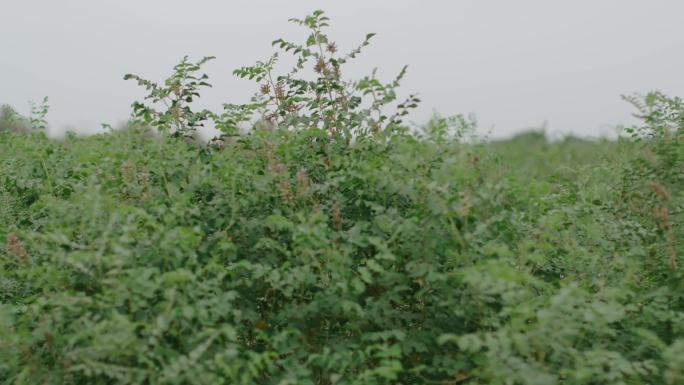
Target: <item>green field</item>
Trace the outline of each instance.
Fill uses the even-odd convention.
[[[263,99],[244,105],[228,105],[222,114],[191,109],[205,78],[195,74],[203,63],[183,62],[165,83],[156,84],[131,75],[150,91],[151,98],[133,105],[135,119],[128,128],[86,137],[73,135],[57,141],[46,136],[40,107],[33,119],[16,116],[7,108],[0,124],[0,384],[326,384],[684,384],[684,107],[681,100],[655,93],[632,99],[642,123],[626,130],[619,140],[547,139],[542,132],[532,132],[496,142],[471,138],[474,123],[464,117],[436,118],[422,126],[408,127],[400,118],[416,99],[407,101],[395,115],[382,113],[372,102],[362,113],[354,98],[394,102],[394,84],[364,78],[346,95],[332,56],[318,56],[312,48],[313,81],[306,82],[290,77],[269,82],[269,62],[235,71],[240,76],[257,78]],[[325,17],[315,14],[301,22],[315,32],[302,48],[325,45],[329,55],[336,53],[320,30]],[[227,135],[206,145],[191,139],[194,129],[209,119]],[[278,124],[237,135],[237,122],[256,115]],[[171,103],[157,111],[151,104],[164,98]]]

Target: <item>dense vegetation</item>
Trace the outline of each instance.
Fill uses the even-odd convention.
[[[235,71],[240,76],[257,79],[261,93],[246,105],[227,104],[223,113],[191,109],[207,77],[196,73],[203,63],[182,62],[163,85],[128,74],[150,91],[149,103],[133,104],[135,119],[127,129],[86,137],[71,135],[58,141],[44,135],[46,104],[37,107],[35,117],[25,119],[6,107],[0,130],[0,384],[676,384],[684,383],[684,109],[682,101],[655,92],[643,98],[630,98],[643,122],[618,141],[589,141],[573,138],[553,143],[537,132],[498,142],[465,140],[475,123],[461,116],[433,119],[422,127],[407,127],[400,119],[418,100],[412,95],[388,116],[381,110],[395,101],[399,79],[384,85],[371,76],[354,82],[342,81],[337,48],[321,31],[328,19],[319,12],[298,22],[314,31],[303,46],[277,39],[276,45],[297,55],[295,69],[282,76],[272,75],[275,58]],[[192,131],[209,120],[225,134],[205,146],[192,141]],[[239,135],[238,124],[256,116],[264,127]],[[297,72],[313,66],[313,80]]]

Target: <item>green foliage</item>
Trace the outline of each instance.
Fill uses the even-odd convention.
[[[388,115],[384,110],[397,100],[397,89],[406,73],[405,66],[392,82],[386,84],[377,79],[375,68],[370,75],[358,80],[345,80],[342,75],[344,65],[350,60],[356,58],[369,43],[374,34],[368,33],[359,46],[344,55],[340,55],[338,46],[325,31],[329,24],[329,18],[319,10],[303,19],[290,19],[295,23],[307,29],[309,33],[305,43],[296,43],[280,38],[271,43],[283,53],[292,55],[296,63],[288,72],[280,75],[273,74],[280,53],[275,53],[267,60],[250,67],[243,67],[234,71],[235,75],[261,83],[260,90],[254,100],[263,105],[262,115],[265,120],[279,127],[301,129],[318,128],[335,137],[350,141],[355,137],[376,136],[380,134],[389,134],[401,128],[402,118],[420,102],[416,95],[411,95],[404,101],[395,105],[395,112]]]
[[[197,128],[202,126],[204,122],[211,118],[213,114],[207,110],[196,112],[192,110],[192,104],[200,95],[201,88],[212,86],[207,82],[208,74],[196,75],[203,65],[214,58],[206,57],[195,63],[190,63],[187,56],[174,68],[174,72],[162,85],[133,74],[124,75],[124,80],[135,80],[141,86],[145,87],[148,93],[145,99],[150,101],[151,105],[137,101],[132,104],[133,111],[132,115],[138,123],[153,127],[163,133],[170,133],[174,136],[187,137],[192,137]],[[158,110],[160,105],[163,110]]]
[[[476,122],[468,117],[437,118],[412,131],[372,107],[342,109],[341,95],[392,95],[394,89],[367,79],[347,84],[323,70],[306,82],[291,75],[268,78],[273,61],[244,69],[246,76],[269,83],[269,92],[247,105],[227,105],[224,113],[194,112],[191,105],[207,79],[197,74],[205,60],[192,64],[185,59],[163,86],[129,75],[149,90],[152,105],[134,104],[136,118],[163,132],[157,136],[136,125],[99,135],[52,141],[39,131],[0,131],[0,384],[540,384],[684,384],[684,290],[682,226],[684,144],[681,103],[657,93],[638,102],[648,107],[641,126],[631,130],[641,140],[550,142],[539,132],[496,143],[468,140]],[[279,130],[258,130],[225,142],[221,148],[204,148],[174,137],[190,135],[200,124],[212,120],[228,133],[257,112],[270,111]],[[334,73],[333,55],[319,52],[330,42],[323,31],[328,19],[320,12],[296,22],[313,31],[303,46],[276,40],[305,64],[322,61]],[[272,87],[282,83],[287,102],[303,106],[291,112],[278,105]]]
[[[29,118],[30,126],[34,129],[43,131],[47,129],[47,122],[46,118],[49,108],[48,98],[46,95],[40,103],[30,102],[31,108]]]
[[[267,61],[258,61],[255,65],[239,68],[233,72],[236,76],[260,83],[259,91],[248,103],[240,104],[226,103],[221,113],[204,110],[196,112],[192,109],[192,102],[200,97],[200,88],[210,86],[207,74],[196,75],[203,65],[214,57],[207,57],[196,63],[190,63],[186,56],[180,64],[174,66],[174,73],[161,85],[133,74],[127,74],[123,79],[136,81],[149,92],[145,99],[150,101],[151,105],[138,101],[133,103],[133,115],[137,122],[177,136],[191,137],[196,129],[209,121],[222,133],[223,138],[237,135],[240,125],[251,121],[255,115],[265,126],[291,130],[315,130],[324,132],[329,137],[348,143],[357,138],[392,134],[405,129],[402,125],[402,119],[421,102],[416,95],[410,95],[402,103],[397,103],[397,90],[406,73],[405,66],[394,80],[386,84],[377,79],[377,69],[373,69],[371,74],[358,80],[346,80],[342,78],[343,65],[360,54],[363,48],[367,46],[374,34],[367,34],[361,45],[344,55],[339,55],[336,43],[324,32],[329,25],[329,18],[320,10],[303,19],[290,19],[295,23],[308,29],[310,34],[304,43],[299,44],[282,39],[275,40],[272,44],[284,53],[293,55],[296,63],[287,73],[278,75],[274,74],[280,53],[274,53]],[[394,112],[388,115],[384,110],[394,106]]]
[[[477,127],[477,121],[474,115],[465,116],[460,114],[447,117],[435,114],[429,121],[418,130],[417,135],[426,139],[435,141],[442,144],[446,141],[458,141],[464,139],[477,139],[476,131]]]
[[[0,106],[0,131],[28,131],[32,130],[39,131],[45,131],[47,128],[47,122],[46,118],[49,108],[48,97],[44,97],[40,103],[30,102],[30,112],[29,116],[24,116],[20,114],[9,105],[4,105]]]

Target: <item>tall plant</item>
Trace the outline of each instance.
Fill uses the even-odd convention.
[[[352,59],[356,58],[369,43],[374,34],[369,33],[357,47],[345,54],[339,54],[338,45],[325,33],[330,20],[320,9],[302,19],[290,19],[295,23],[309,30],[309,35],[302,44],[279,38],[271,44],[279,49],[265,61],[236,69],[233,73],[239,77],[256,81],[259,85],[259,90],[249,102],[241,104],[226,103],[222,112],[217,113],[206,110],[195,112],[191,105],[200,95],[200,90],[205,87],[211,87],[206,74],[197,75],[202,66],[214,57],[207,57],[195,63],[189,62],[187,56],[174,68],[174,72],[162,85],[133,74],[123,77],[128,80],[135,80],[147,89],[146,103],[137,101],[133,103],[133,116],[140,122],[176,136],[191,136],[197,128],[209,121],[226,136],[235,135],[241,125],[257,118],[265,122],[268,126],[286,129],[316,129],[323,130],[332,137],[350,142],[353,137],[367,137],[396,130],[402,125],[402,120],[420,101],[416,94],[409,95],[403,102],[397,103],[397,90],[406,73],[405,66],[390,83],[382,83],[377,76],[377,68],[368,75],[355,81],[343,78],[343,66]],[[296,63],[288,72],[278,74],[275,68],[282,54],[292,55]]]
[[[375,34],[369,32],[358,46],[345,54],[340,54],[338,46],[326,32],[330,20],[320,9],[302,19],[289,19],[294,23],[307,29],[309,33],[305,41],[299,44],[279,37],[271,44],[279,49],[268,60],[258,62],[254,65],[237,69],[233,73],[242,78],[250,78],[261,84],[256,99],[264,105],[263,118],[279,127],[292,128],[316,128],[324,130],[334,136],[341,136],[348,140],[355,136],[376,135],[399,127],[403,117],[420,102],[416,95],[409,95],[407,99],[397,104],[391,114],[385,110],[397,100],[397,90],[406,73],[406,65],[390,83],[383,83],[377,77],[377,69],[373,69],[369,75],[357,80],[344,79],[344,65],[359,55]],[[288,72],[276,75],[275,67],[281,54],[290,54],[297,62]]]

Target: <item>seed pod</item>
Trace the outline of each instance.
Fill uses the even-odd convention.
[[[296,176],[296,182],[297,190],[298,194],[305,194],[308,190],[310,186],[310,180],[305,169],[300,169]]]
[[[179,97],[181,93],[181,89],[180,82],[175,82],[171,87],[172,92],[178,97]]]
[[[289,181],[285,179],[282,179],[279,184],[279,188],[281,195],[282,198],[287,202],[291,202],[293,198],[293,196],[290,185]]]
[[[284,86],[280,83],[278,83],[275,88],[275,93],[276,99],[280,101],[281,100],[285,99],[285,91]]]
[[[668,199],[670,195],[666,187],[659,183],[655,181],[649,180],[648,182],[647,180],[647,185],[651,188],[656,195],[662,199]]]
[[[342,229],[343,221],[342,214],[338,202],[335,202],[331,208],[332,212],[332,216],[334,227],[335,225],[336,230],[340,231]]]
[[[26,250],[18,238],[15,233],[7,233],[6,239],[8,246],[9,251],[16,256],[20,263],[26,263],[28,259],[28,254]]]
[[[321,74],[325,73],[327,69],[327,65],[324,58],[323,57],[319,57],[314,67],[314,71],[317,73]]]

